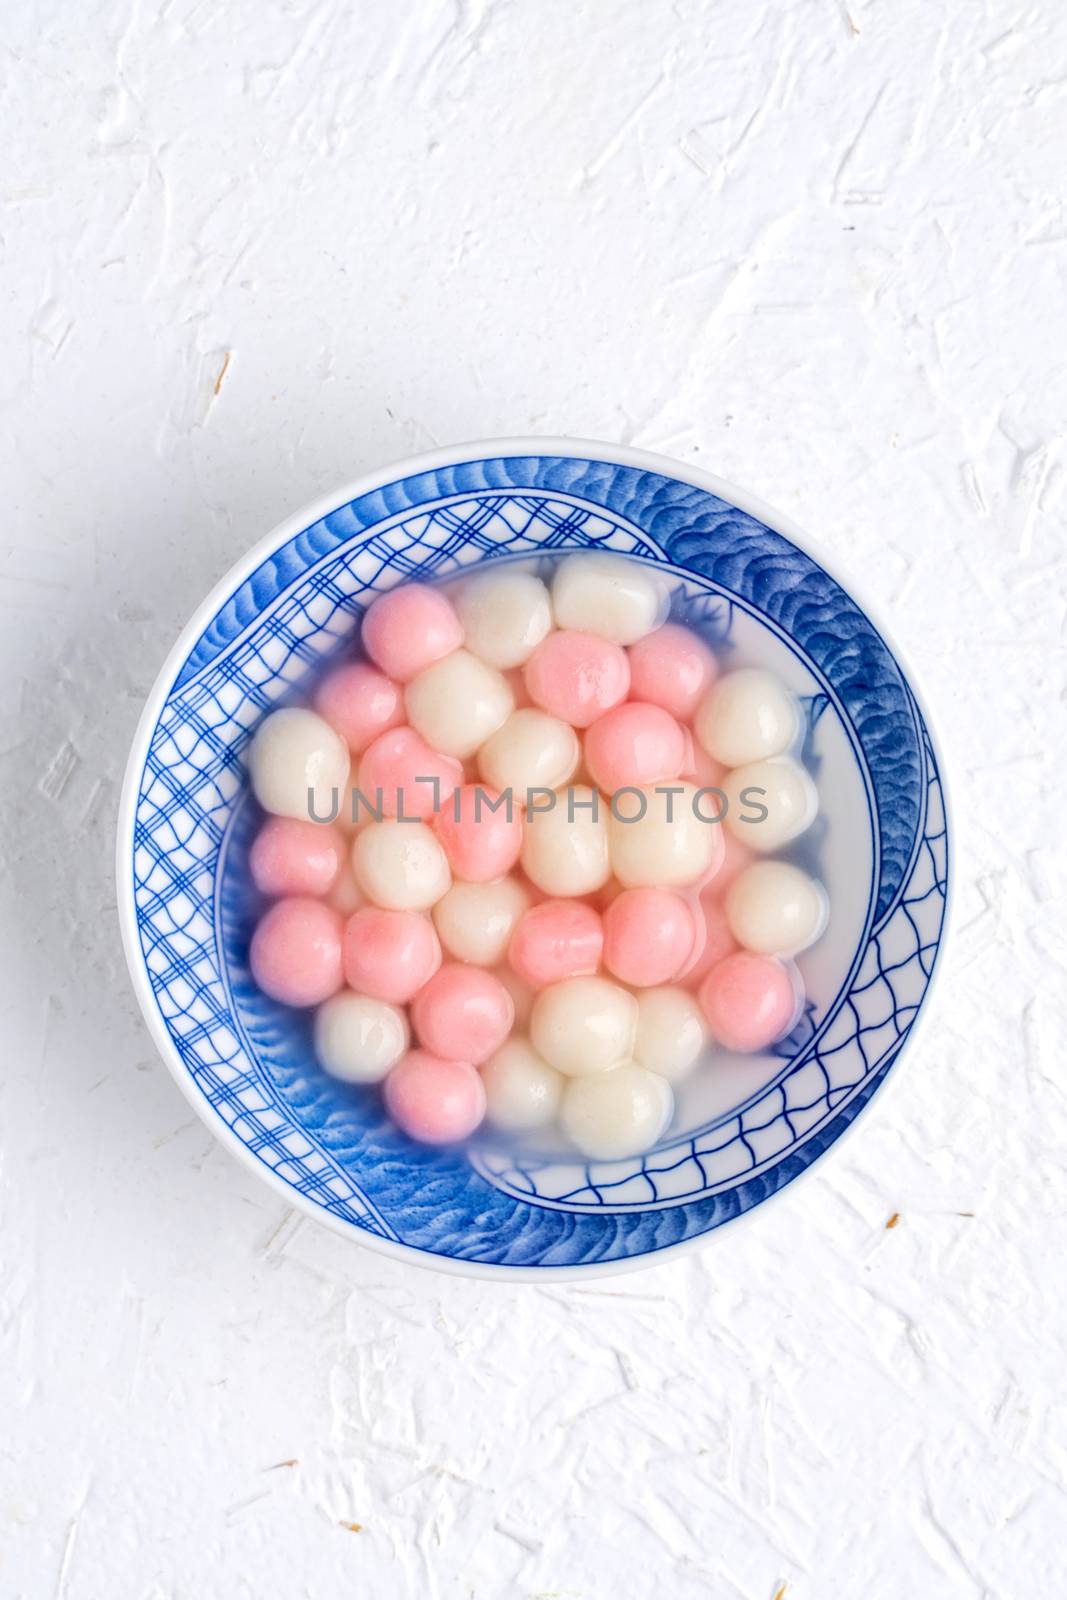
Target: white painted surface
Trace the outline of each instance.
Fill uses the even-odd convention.
[[[1057,3],[844,0],[586,1],[88,0],[74,7],[24,0],[1,20],[0,471],[5,488],[0,580],[4,1016],[0,1111],[0,1591],[7,1600],[243,1600],[259,1596],[634,1597],[819,1600],[1034,1596],[1057,1592],[1065,1507],[1064,1099],[1064,508],[1067,16]],[[797,517],[888,611],[947,729],[964,844],[955,947],[931,1025],[893,1093],[806,1187],[694,1258],[587,1289],[491,1287],[394,1266],[290,1215],[193,1120],[138,1020],[118,949],[111,871],[112,812],[141,697],[184,618],[231,561],[283,514],[336,482],[438,440],[538,431],[627,440],[699,461]]]

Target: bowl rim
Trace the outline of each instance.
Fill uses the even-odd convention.
[[[561,1266],[492,1265],[439,1255],[353,1227],[295,1189],[257,1159],[201,1094],[185,1067],[155,1001],[139,939],[134,894],[132,846],[140,781],[152,734],[182,666],[218,609],[275,550],[333,511],[396,480],[469,461],[506,456],[554,456],[596,461],[657,473],[711,493],[753,517],[809,555],[858,606],[883,639],[917,696],[922,683],[877,604],[871,604],[863,581],[843,580],[833,560],[789,517],[750,492],[698,466],[627,444],[549,436],[509,436],[466,441],[399,459],[338,486],[287,515],[228,568],[196,608],[168,652],[147,695],[132,740],[123,778],[116,826],[116,879],[118,914],[123,950],[134,993],[151,1039],[186,1100],[226,1149],[293,1208],[356,1244],[424,1270],[482,1280],[534,1283],[575,1282],[650,1268],[702,1249],[724,1230],[716,1228],[664,1247],[620,1260]],[[884,1105],[886,1091],[899,1080],[902,1058],[912,1056],[928,1020],[939,988],[946,946],[954,923],[956,827],[952,798],[952,770],[936,709],[923,697],[920,706],[942,777],[942,801],[946,824],[946,892],[940,936],[927,986],[905,1042],[879,1088],[878,1105]],[[731,1234],[820,1169],[824,1156],[839,1149],[865,1121],[866,1104],[819,1157],[757,1204],[728,1220]]]

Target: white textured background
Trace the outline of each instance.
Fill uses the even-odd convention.
[[[1065,562],[1067,14],[1054,0],[164,0],[20,0],[0,20],[0,599],[4,1009],[0,1069],[0,1597],[4,1600],[333,1600],[340,1596],[715,1600],[1035,1600],[1062,1592],[1067,1427],[1064,829]],[[568,433],[657,447],[737,480],[799,520],[882,603],[947,729],[960,834],[956,939],[928,1031],[885,1102],[807,1186],[695,1257],[582,1290],[461,1283],[389,1263],[299,1219],[216,1146],[182,1100],[138,1019],[119,951],[111,869],[116,786],[142,699],[183,620],[230,563],[288,510],[364,470],[437,442],[520,432]]]

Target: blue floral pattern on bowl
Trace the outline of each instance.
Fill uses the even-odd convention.
[[[485,1275],[582,1273],[631,1265],[704,1235],[754,1208],[812,1166],[876,1094],[907,1041],[929,985],[945,922],[949,842],[939,763],[923,714],[894,654],[863,611],[816,560],[785,535],[706,488],[663,469],[559,452],[487,454],[402,475],[339,506],[278,545],[222,600],[178,664],[128,777],[130,836],[120,839],[120,868],[136,914],[131,967],[174,1071],[202,1113],[295,1200],[343,1229],[394,1252]],[[374,595],[402,580],[445,576],[486,560],[546,557],[581,547],[611,548],[669,571],[680,614],[727,649],[737,615],[774,631],[806,676],[806,757],[818,762],[821,732],[833,718],[862,796],[863,923],[833,996],[808,1012],[757,1089],[680,1132],[676,1126],[644,1159],[590,1164],[559,1152],[518,1150],[483,1140],[466,1153],[415,1147],[390,1124],[375,1093],[334,1083],[314,1063],[308,1017],[271,1004],[250,981],[246,950],[256,907],[241,866],[257,819],[244,774],[247,743],[264,713],[298,693],[308,674],[346,646]]]

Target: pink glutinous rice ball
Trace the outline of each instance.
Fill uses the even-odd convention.
[[[684,755],[680,774],[689,781],[694,777],[696,765],[695,751],[696,747],[694,738],[690,729],[683,725]]]
[[[654,704],[664,709],[683,722],[689,721],[717,675],[717,663],[711,651],[690,628],[676,624],[668,623],[629,646],[628,654],[631,678],[630,693],[634,699]]]
[[[360,754],[373,739],[404,721],[403,695],[400,686],[368,663],[351,661],[335,669],[322,682],[315,696],[315,709],[346,742],[353,753]]]
[[[468,882],[483,883],[505,876],[518,860],[523,840],[522,815],[513,796],[503,798],[497,791],[480,784],[468,784],[456,789],[442,805],[433,822],[434,830],[448,858],[454,877]]]
[[[293,896],[276,902],[263,916],[257,926],[251,942],[249,957],[252,975],[259,988],[270,997],[285,1004],[298,1007],[316,1005],[334,995],[343,985],[342,950],[343,920],[339,914],[320,900]]]
[[[678,894],[655,888],[636,888],[623,891],[610,905],[604,915],[604,964],[618,980],[636,987],[649,987],[670,982],[683,969],[693,950],[695,935],[693,912],[685,899]]]
[[[357,883],[351,862],[349,852],[327,897],[327,903],[346,917],[368,904],[367,898]]]
[[[658,706],[630,700],[608,712],[589,727],[584,740],[584,752],[587,765],[596,785],[608,795],[626,786],[645,786],[667,781],[680,775],[685,764],[687,752],[685,731],[672,715]]]
[[[551,634],[538,646],[524,667],[526,687],[533,702],[542,709],[577,728],[587,727],[611,708],[625,700],[630,684],[630,669],[625,651],[619,646],[596,635],[576,631],[562,630]]]
[[[529,908],[520,919],[511,940],[507,957],[512,969],[533,988],[538,989],[571,977],[595,974],[600,963],[604,942],[604,934],[600,916],[592,906],[580,900],[546,900]]]
[[[343,940],[343,963],[346,982],[356,993],[395,1004],[404,1004],[411,1000],[439,969],[442,961],[441,946],[435,929],[429,918],[418,912],[367,906],[354,912],[345,925]]]
[[[772,957],[738,951],[716,964],[701,984],[698,997],[714,1039],[726,1049],[747,1053],[761,1052],[789,1031],[797,1012],[799,998],[794,976],[781,962]]]
[[[495,974],[508,992],[512,1000],[514,1008],[514,1029],[524,1032],[528,1025],[535,995],[533,988],[508,965],[503,965],[495,969]]]
[[[512,691],[515,709],[523,709],[531,707],[534,703],[530,695],[526,682],[524,670],[521,666],[503,670],[503,675]]]
[[[756,853],[741,842],[721,824],[717,826],[724,845],[720,864],[714,876],[714,893],[721,900],[740,873],[756,859]],[[709,807],[713,804],[715,797],[708,796]]]
[[[694,946],[689,960],[679,973],[679,980],[691,988],[697,988],[712,967],[739,948],[730,928],[716,881],[699,895],[693,908],[695,933]]]
[[[686,731],[688,740],[685,773],[698,787],[721,789],[728,769],[708,755],[693,735],[691,729],[687,727]],[[708,801],[710,807],[715,800],[715,809],[721,810],[724,802],[721,797],[711,796]]]
[[[254,884],[262,893],[272,896],[300,895],[319,896],[327,894],[333,886],[347,856],[344,836],[335,826],[275,815],[267,819],[256,837],[249,854],[249,869]]]
[[[483,1120],[486,1106],[486,1092],[480,1075],[470,1062],[442,1058],[420,1048],[407,1052],[385,1079],[384,1096],[387,1109],[400,1128],[415,1140],[432,1144],[447,1144],[470,1136]]]
[[[485,969],[458,963],[446,963],[416,995],[411,1008],[411,1022],[418,1041],[425,1049],[446,1059],[466,1061],[479,1065],[490,1057],[506,1039],[514,1024],[514,1005],[511,995],[498,978]]]
[[[383,814],[427,821],[434,817],[435,803],[443,808],[463,780],[463,765],[456,759],[437,752],[412,728],[404,726],[388,730],[370,744],[361,756],[358,772],[358,787],[363,800],[356,803],[363,809],[368,806],[376,811],[380,801]]]
[[[464,630],[450,601],[440,590],[417,584],[407,584],[392,590],[373,602],[362,621],[362,646],[382,672],[398,683],[407,684],[419,674],[463,644]]]

